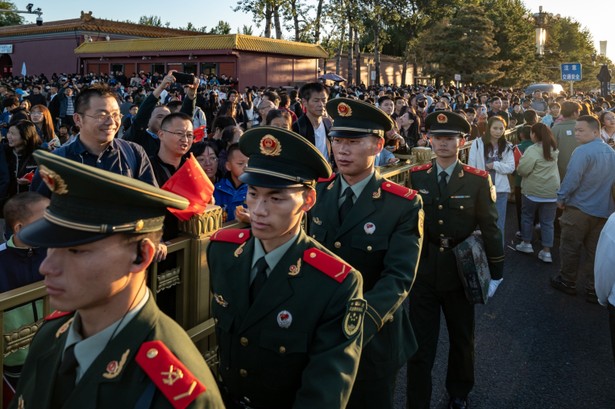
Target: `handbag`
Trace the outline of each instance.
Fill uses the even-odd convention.
[[[483,240],[480,231],[475,231],[467,238],[452,249],[455,255],[459,276],[463,286],[466,297],[471,304],[486,304],[488,299],[488,293],[491,277]]]

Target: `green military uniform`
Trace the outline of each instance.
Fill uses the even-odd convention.
[[[140,241],[137,253],[131,263],[142,269],[112,276],[114,265],[97,266],[101,285],[110,285],[114,280],[125,279],[124,287],[116,290],[112,296],[77,301],[77,312],[57,312],[48,317],[33,339],[11,407],[16,409],[57,407],[70,408],[225,408],[212,374],[188,335],[172,320],[159,311],[151,294],[145,288],[145,264]],[[25,244],[53,249],[72,248],[83,251],[82,245],[89,244],[87,252],[105,251],[96,242],[120,233],[140,239],[140,234],[161,232],[166,208],[185,209],[189,202],[184,198],[130,178],[74,162],[44,151],[36,151],[34,155],[38,163],[41,177],[52,192],[50,205],[41,219],[20,230],[18,236]],[[135,294],[125,313],[107,327],[85,336],[83,328],[86,315],[89,323],[103,317],[94,314],[118,299],[118,294],[133,290]],[[47,255],[52,264],[66,264],[66,252],[50,250]],[[70,286],[63,286],[63,292],[68,296],[59,299],[72,306],[70,296],[76,295]],[[89,302],[97,304],[98,310],[81,315],[80,308]],[[51,275],[60,278],[70,266],[52,268]],[[83,280],[74,269],[69,276],[74,280]],[[131,280],[129,273],[139,278]],[[49,295],[53,304],[55,294]],[[149,255],[153,256],[152,242]]]
[[[203,358],[185,332],[178,324],[160,311],[151,296],[144,307],[105,347],[79,381],[74,391],[62,407],[79,409],[94,408],[173,408],[172,399],[166,397],[155,385],[136,360],[138,352],[154,355],[150,350],[155,349],[158,354],[150,360],[160,360],[159,364],[170,368],[173,364],[176,374],[178,365],[185,365],[190,372],[183,371],[184,377],[171,385],[164,385],[174,397],[188,392],[195,380],[206,385],[206,391],[193,398],[189,405],[179,407],[198,408],[223,408],[214,379]],[[73,322],[74,313],[55,318],[51,317],[39,330],[32,343],[15,398],[10,408],[50,408],[54,389],[53,374],[61,362],[69,326]],[[161,341],[173,355],[165,354],[164,349],[154,345],[150,346],[147,341]],[[155,375],[162,381],[168,376],[159,372]],[[184,399],[191,399],[189,394]]]
[[[445,194],[440,195],[438,176],[443,170],[434,162],[413,168],[411,172],[411,186],[418,190],[423,199],[425,214],[425,241],[422,250],[417,278],[410,299],[410,318],[417,337],[419,348],[408,364],[408,408],[430,408],[431,388],[431,371],[435,358],[440,322],[440,310],[444,313],[449,334],[450,348],[446,385],[451,398],[466,398],[474,383],[474,306],[467,301],[459,276],[456,261],[452,248],[466,239],[478,227],[482,233],[492,279],[496,280],[502,278],[503,260],[502,235],[496,224],[495,194],[488,173],[457,162],[450,166]],[[466,121],[456,114],[439,112],[429,115],[426,121],[432,136],[459,136],[470,129]]]
[[[351,398],[349,407],[381,408],[392,407],[393,389],[397,372],[417,348],[415,338],[405,310],[401,306],[408,295],[413,283],[422,242],[423,211],[420,197],[414,191],[386,180],[376,172],[355,185],[362,187],[350,211],[341,223],[338,212],[346,183],[342,175],[320,182],[317,187],[317,201],[308,218],[310,235],[347,262],[360,269],[364,282],[364,296],[368,303],[364,328],[364,345],[356,383]],[[371,135],[381,136],[392,126],[387,115],[369,104],[343,98],[337,98],[327,103],[327,110],[334,119],[331,135],[335,138],[359,138]]]
[[[270,409],[295,408],[345,408],[356,375],[361,349],[363,318],[366,303],[362,298],[362,281],[359,273],[305,234],[302,230],[288,241],[265,254],[261,241],[252,235],[250,230],[222,229],[213,236],[207,251],[214,300],[212,307],[219,347],[220,375],[222,389],[228,408],[265,408]],[[274,189],[313,186],[317,178],[330,175],[330,168],[320,153],[298,134],[278,128],[260,127],[247,131],[240,140],[240,149],[250,160],[241,180],[249,185]],[[254,278],[254,267],[261,255],[265,255],[269,273],[266,282],[251,304],[249,300]]]

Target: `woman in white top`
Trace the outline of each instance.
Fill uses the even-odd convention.
[[[604,141],[612,147],[615,147],[615,113],[610,111],[604,111],[600,114],[599,118],[601,125],[601,136]]]
[[[488,119],[485,135],[474,140],[470,150],[468,165],[487,171],[490,175],[497,192],[496,206],[498,213],[498,226],[502,232],[502,237],[504,238],[504,229],[506,217],[506,211],[508,196],[511,190],[508,177],[515,169],[513,146],[507,142],[504,136],[505,130],[507,125],[505,120],[499,116],[493,116]]]

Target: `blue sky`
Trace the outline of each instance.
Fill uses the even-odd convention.
[[[121,1],[117,0],[32,0],[35,8],[41,7],[45,21],[73,18],[79,17],[81,10],[93,12],[94,17],[118,20],[129,20],[137,21],[141,15],[157,15],[162,17],[163,22],[169,21],[172,27],[186,26],[189,21],[198,27],[206,26],[210,28],[216,25],[219,20],[230,22],[233,33],[243,25],[254,25],[250,16],[231,10],[236,4],[237,0],[208,0],[181,2],[171,2],[167,0],[150,0],[146,1],[128,0]],[[598,40],[608,40],[607,55],[615,62],[615,30],[613,30],[611,0],[524,0],[526,7],[536,13],[542,4],[544,11],[565,16],[571,16],[585,27],[589,28],[598,49]],[[21,9],[25,9],[27,1],[12,1]],[[254,27],[254,34],[261,35],[262,29]],[[27,21],[34,22],[35,16],[26,16]],[[308,0],[308,3],[316,4],[316,0]]]

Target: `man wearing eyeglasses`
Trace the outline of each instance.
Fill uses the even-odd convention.
[[[134,143],[115,138],[121,122],[121,116],[117,96],[113,89],[103,84],[94,84],[81,92],[75,101],[75,112],[73,116],[75,123],[80,129],[80,133],[73,142],[56,149],[53,153],[81,163],[137,179],[155,186],[157,185],[150,161],[142,147]],[[51,193],[45,184],[41,183],[40,176],[37,171],[30,188],[50,198]]]

